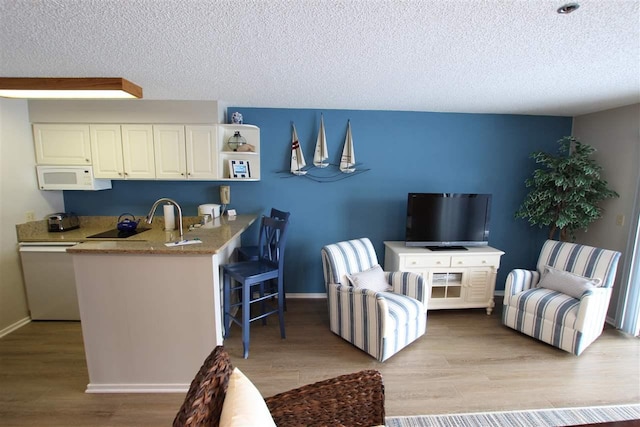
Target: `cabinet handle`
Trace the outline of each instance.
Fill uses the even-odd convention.
[[[440,265],[441,263],[441,261],[437,261],[436,264],[436,265]]]
[[[462,261],[458,261],[457,264],[460,265],[464,263]]]
[[[90,163],[90,160],[89,159],[85,159],[86,162],[89,163]]]
[[[482,264],[486,264],[488,262],[486,260],[482,260]]]
[[[118,175],[121,176],[124,174],[122,172],[118,172]]]

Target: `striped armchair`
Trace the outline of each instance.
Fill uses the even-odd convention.
[[[321,249],[331,331],[343,338],[380,361],[384,361],[424,334],[426,330],[427,288],[421,275],[407,272],[384,272],[384,279],[392,288],[388,291],[381,292],[353,286],[346,276],[365,271],[378,264],[376,253],[369,239],[363,238],[327,245]]]
[[[596,248],[579,244],[547,240],[543,246],[538,261],[536,271],[517,269],[510,272],[506,280],[502,320],[504,325],[573,354],[580,355],[602,332],[610,299],[620,253],[615,251]],[[564,289],[565,285],[557,277],[563,277],[572,284],[570,289]],[[550,273],[556,276],[555,280],[543,279]],[[576,284],[587,282],[585,289]],[[558,270],[574,274],[568,276]]]

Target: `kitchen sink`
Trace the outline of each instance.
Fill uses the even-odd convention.
[[[145,231],[150,230],[150,228],[141,228],[139,227],[134,230],[124,231],[114,229],[88,236],[86,238],[104,238],[108,239],[121,238],[127,238],[141,233]]]

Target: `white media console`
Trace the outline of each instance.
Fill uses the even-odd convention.
[[[407,247],[403,241],[386,241],[384,271],[404,271],[417,273],[422,275],[429,285],[428,309],[485,308],[489,316],[495,306],[494,295],[496,276],[500,263],[500,259],[504,252],[489,246],[471,247],[463,249],[433,251],[429,249],[416,247]]]

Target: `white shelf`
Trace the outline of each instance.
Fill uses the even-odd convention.
[[[219,177],[222,180],[245,181],[256,181],[260,180],[261,173],[260,166],[260,129],[253,125],[221,124],[218,131],[218,170],[222,172]],[[244,160],[249,162],[250,168],[250,177],[246,178],[233,178],[230,173],[229,160]],[[229,138],[233,136],[237,130],[247,141],[247,143],[255,147],[255,152],[243,152],[233,151],[228,145]]]

